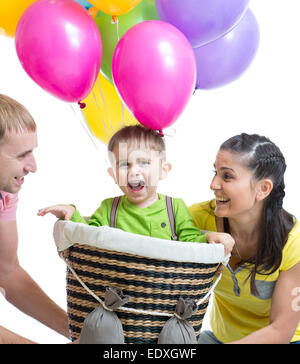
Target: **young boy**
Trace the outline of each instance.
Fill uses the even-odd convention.
[[[206,234],[201,233],[199,229],[195,227],[190,214],[183,200],[175,198],[172,199],[156,192],[159,181],[165,179],[172,166],[166,160],[164,139],[156,132],[139,125],[123,127],[112,137],[108,145],[108,150],[111,166],[107,171],[124,194],[120,197],[106,199],[90,218],[87,223],[73,205],[57,205],[45,208],[39,210],[38,215],[43,216],[48,213],[53,213],[56,217],[95,226],[101,226],[105,225],[115,227],[129,232],[163,239],[196,242],[223,243],[226,254],[230,253],[234,244],[234,240],[229,234],[213,232]]]

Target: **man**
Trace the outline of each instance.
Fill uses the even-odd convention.
[[[33,152],[37,145],[36,125],[31,115],[21,104],[6,96],[0,94],[0,293],[3,293],[7,300],[23,312],[36,319],[50,328],[67,337],[69,336],[67,314],[47,296],[28,274],[19,264],[17,255],[18,239],[16,219],[16,211],[18,199],[18,193],[21,188],[27,174],[36,172],[36,164]],[[0,325],[0,343],[34,343],[10,331]]]

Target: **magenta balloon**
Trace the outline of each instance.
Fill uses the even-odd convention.
[[[248,8],[249,0],[155,0],[157,11],[160,19],[172,24],[182,31],[188,39],[193,47],[197,47],[216,39],[229,31],[241,18],[247,9]]]
[[[42,0],[34,3],[24,12],[18,24],[15,36],[16,48],[19,59],[25,70],[32,79],[44,89],[64,101],[73,102],[81,100],[89,94],[97,78],[100,69],[102,50],[100,33],[94,20],[82,6],[72,0]]]
[[[120,95],[127,107],[139,122],[148,128],[160,130],[171,125],[181,114],[194,90],[196,77],[196,64],[192,48],[188,41],[180,31],[170,24],[160,21],[153,20],[140,23],[129,29],[120,40],[114,53],[112,64],[112,72],[115,85]]]
[[[245,15],[237,26],[224,36],[212,42],[198,48],[194,49],[197,65],[197,75],[196,88],[205,89],[210,89],[222,86],[236,80],[247,69],[254,57],[258,47],[259,41],[259,30],[257,22],[252,12],[248,9]]]

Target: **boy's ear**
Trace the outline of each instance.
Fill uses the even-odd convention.
[[[107,170],[108,174],[112,177],[115,183],[117,183],[115,175],[113,171],[113,168],[111,167],[110,166]]]
[[[162,165],[161,173],[160,178],[161,180],[165,179],[170,171],[171,171],[172,167],[171,163],[167,162],[163,162]]]

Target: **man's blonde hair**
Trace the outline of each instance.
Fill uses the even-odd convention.
[[[36,125],[34,119],[25,107],[15,100],[5,95],[0,94],[0,141],[2,140],[7,132],[15,131],[19,133],[25,130],[28,131],[32,131],[32,132],[36,131]]]

